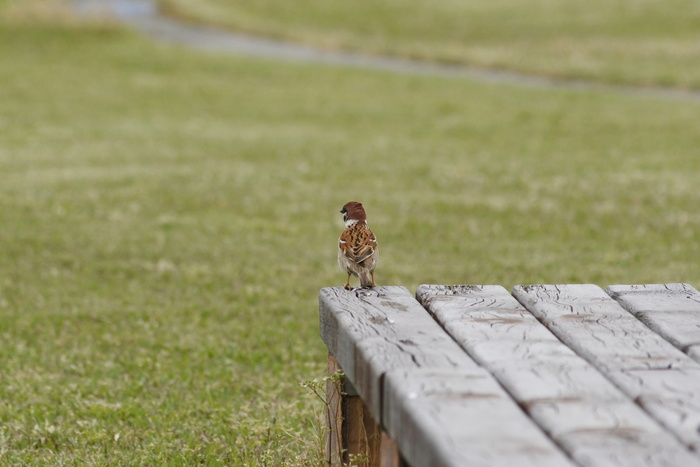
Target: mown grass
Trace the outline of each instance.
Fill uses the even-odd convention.
[[[332,48],[344,48],[501,69],[507,69],[568,79],[582,79],[614,83],[700,88],[700,52],[697,45],[700,40],[700,6],[691,0],[533,0],[525,2],[516,0],[469,1],[465,0],[359,0],[352,2],[330,2],[322,0],[260,0],[253,2],[232,2],[225,0],[160,0],[167,11],[193,20],[202,21],[240,30],[297,40]]]
[[[26,465],[316,465],[319,447],[315,415],[323,407],[298,383],[323,375],[326,351],[318,336],[317,289],[344,283],[335,261],[336,239],[342,227],[338,211],[348,199],[364,201],[381,249],[378,283],[414,288],[421,283],[515,284],[589,282],[600,284],[684,281],[700,286],[699,135],[699,104],[602,93],[536,90],[471,82],[200,54],[153,43],[111,25],[52,25],[7,21],[0,28],[0,244],[0,464]]]

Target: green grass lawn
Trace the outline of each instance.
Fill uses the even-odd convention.
[[[332,48],[345,48],[502,69],[508,69],[548,76],[629,84],[700,88],[700,4],[692,0],[489,0],[357,0],[350,2],[330,2],[326,0],[263,0],[236,2],[228,0],[160,0],[167,11],[194,20],[217,24],[225,27],[297,40]]]
[[[0,465],[318,465],[317,415],[323,406],[298,383],[324,375],[326,349],[318,336],[317,293],[321,287],[343,285],[345,276],[336,266],[336,240],[342,228],[339,210],[350,199],[364,202],[381,251],[377,283],[415,288],[421,283],[514,284],[591,282],[601,285],[684,281],[700,287],[700,156],[700,104],[599,92],[547,91],[445,79],[201,54],[150,42],[113,26],[55,25],[12,20],[0,23],[0,419]]]

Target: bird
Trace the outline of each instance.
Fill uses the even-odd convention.
[[[366,288],[376,287],[374,273],[378,258],[378,250],[377,239],[366,223],[367,218],[362,202],[350,201],[344,205],[341,211],[345,227],[338,241],[338,263],[341,269],[348,274],[345,289],[350,290],[350,280],[351,274],[359,278],[361,287]]]

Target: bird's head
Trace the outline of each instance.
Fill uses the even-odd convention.
[[[367,217],[363,206],[360,202],[352,201],[347,203],[346,203],[340,211],[343,215],[343,219],[346,224],[350,221],[366,221]]]

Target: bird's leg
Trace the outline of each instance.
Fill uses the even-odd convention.
[[[376,285],[374,277],[374,271],[373,271],[370,273],[371,275],[372,284],[371,287],[376,287]]]
[[[346,283],[344,287],[347,290],[351,290],[350,281],[351,273],[348,273],[348,275]]]

